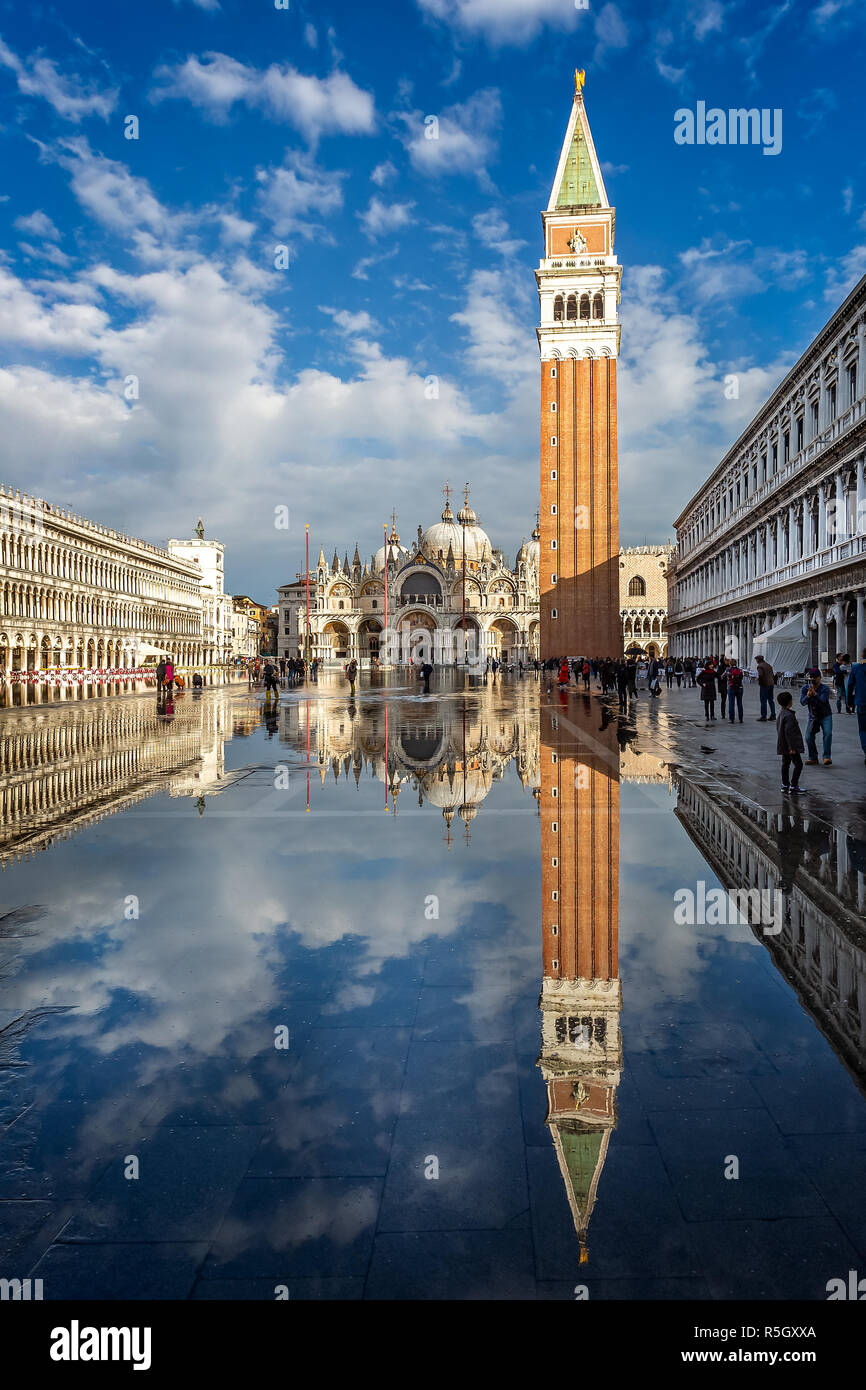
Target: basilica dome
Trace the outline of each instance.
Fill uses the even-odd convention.
[[[487,534],[479,524],[475,513],[466,502],[455,520],[449,504],[447,501],[440,521],[427,528],[421,539],[422,550],[429,559],[447,560],[450,546],[455,562],[462,563],[465,533],[466,559],[469,564],[493,557],[491,543]]]

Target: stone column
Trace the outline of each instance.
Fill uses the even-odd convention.
[[[851,653],[852,659],[860,660],[866,645],[866,591],[859,591],[856,595],[856,653]]]
[[[837,471],[835,482],[835,519],[833,539],[836,544],[848,538],[847,503],[844,474],[841,469]]]
[[[818,485],[818,523],[817,550],[821,551],[825,549],[828,543],[827,532],[827,512],[825,490],[824,483]]]
[[[856,461],[856,521],[855,528],[856,534],[861,535],[866,531],[866,478],[864,478],[864,467],[866,461],[862,458]]]
[[[828,650],[827,641],[827,616],[826,618],[827,606],[825,600],[819,600],[817,608],[818,650],[818,664],[822,666],[824,662],[823,653]]]

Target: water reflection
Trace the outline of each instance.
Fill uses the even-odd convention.
[[[617,1090],[623,1065],[620,1020],[622,996],[618,964],[620,758],[618,734],[626,730],[587,700],[570,700],[564,695],[558,704],[541,706],[541,847],[543,984],[540,1002],[542,1013],[542,1049],[539,1062],[547,1087],[548,1122],[579,1242],[581,1264],[587,1260],[587,1229],[613,1129],[617,1121]]]
[[[0,1265],[0,1275],[46,1277],[47,1296],[273,1297],[274,1282],[289,1282],[292,1297],[572,1297],[576,1278],[588,1280],[592,1297],[822,1295],[811,1270],[784,1257],[779,1240],[825,1252],[828,1278],[853,1266],[864,1215],[858,1187],[843,1177],[866,1143],[863,1073],[863,846],[790,807],[787,823],[690,776],[642,747],[639,725],[595,699],[549,693],[531,678],[509,683],[446,677],[430,699],[406,683],[366,687],[351,701],[338,678],[283,693],[276,703],[241,685],[175,699],[170,718],[153,696],[4,715],[5,906],[0,913],[0,1239],[25,1267]],[[673,926],[672,891],[699,875],[729,887],[779,886],[788,904],[779,935]],[[721,1182],[719,1154],[740,1153],[749,1180]],[[140,1154],[148,1182],[125,1182],[122,1158]]]
[[[724,888],[754,890],[779,896],[782,911],[769,932],[756,922],[750,927],[756,939],[766,947],[781,975],[795,988],[802,1003],[862,1089],[866,1090],[866,939],[863,932],[866,913],[866,845],[843,830],[817,819],[799,804],[781,811],[764,809],[742,799],[711,794],[699,782],[676,773],[677,816]]]

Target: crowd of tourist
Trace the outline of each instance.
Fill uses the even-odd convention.
[[[780,678],[765,658],[757,655],[754,671],[744,671],[734,659],[719,655],[697,659],[554,657],[540,663],[562,689],[574,683],[587,693],[594,679],[603,695],[616,691],[620,708],[627,709],[643,688],[652,700],[660,697],[662,686],[696,688],[703,703],[706,724],[716,721],[718,704],[720,720],[741,724],[744,720],[744,687],[756,682],[759,699],[758,722],[775,722],[783,791],[801,794],[800,776],[804,766],[832,767],[833,711],[857,716],[860,742],[866,762],[866,649],[854,664],[847,653],[837,656],[827,677],[820,667],[813,667],[800,676],[787,678],[800,684],[799,702],[806,714],[805,736],[800,728],[790,690],[775,691]],[[817,736],[821,738],[820,759]]]

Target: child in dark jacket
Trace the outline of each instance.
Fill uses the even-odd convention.
[[[777,752],[781,757],[781,786],[783,791],[795,794],[803,794],[803,790],[798,785],[803,766],[804,741],[796,716],[792,708],[792,698],[790,692],[782,691],[775,699],[781,710],[777,716]]]

